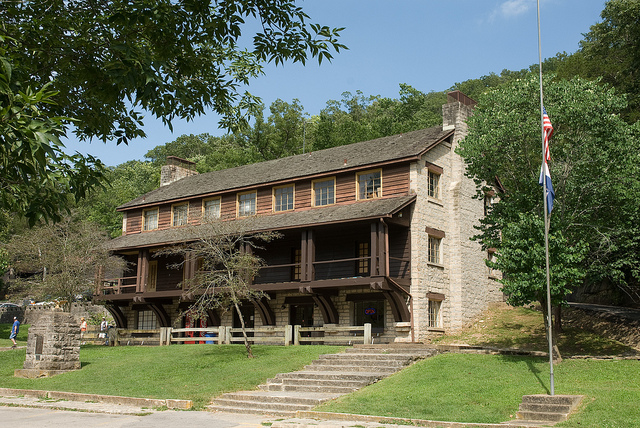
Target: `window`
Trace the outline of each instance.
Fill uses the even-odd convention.
[[[442,239],[429,235],[428,238],[428,263],[441,264],[441,243]]]
[[[187,225],[188,221],[188,212],[189,206],[188,202],[183,204],[172,205],[172,227]]]
[[[213,199],[205,199],[203,202],[203,216],[205,220],[208,220],[220,218],[221,214],[221,198],[215,198]]]
[[[157,208],[153,208],[155,209],[143,210],[143,231],[153,230],[158,228],[158,215],[159,209]]]
[[[428,328],[441,328],[441,305],[442,301],[429,299],[428,302]]]
[[[428,196],[436,199],[440,199],[440,192],[439,188],[440,182],[440,174],[434,172],[430,170],[428,172]]]
[[[294,185],[289,185],[287,186],[279,187],[275,187],[273,191],[274,211],[276,212],[292,210],[294,209]]]
[[[382,332],[384,329],[384,312],[385,300],[378,300],[368,301],[354,301],[354,325],[363,325],[366,323],[371,323],[372,331],[377,332]]]
[[[315,181],[312,184],[314,202],[314,206],[321,206],[333,204],[335,203],[335,178],[328,179]]]
[[[367,242],[365,243],[359,243],[357,249],[357,255],[358,259],[357,262],[356,271],[358,275],[362,275],[369,276],[370,256],[369,243]]]
[[[301,249],[297,248],[292,249],[292,254],[291,261],[293,265],[291,268],[291,281],[301,281],[301,263],[302,259],[301,254]]]
[[[156,316],[154,312],[150,310],[146,311],[138,311],[138,321],[137,330],[151,330],[157,328],[157,320]]]
[[[445,236],[445,232],[441,230],[435,229],[430,227],[426,227],[426,231],[428,235],[428,255],[427,259],[428,263],[437,264],[442,264],[442,240]]]
[[[255,191],[254,192],[244,193],[238,194],[238,217],[242,217],[251,216],[256,214],[256,199],[257,195]]]
[[[371,171],[358,174],[357,173],[358,196],[358,200],[377,198],[382,196],[382,192],[381,169],[376,171]]]

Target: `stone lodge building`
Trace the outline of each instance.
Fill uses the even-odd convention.
[[[466,120],[476,102],[457,91],[449,94],[449,102],[443,106],[443,125],[427,129],[199,175],[190,162],[172,157],[164,168],[160,187],[117,208],[124,214],[122,236],[111,241],[111,250],[129,260],[131,268],[118,278],[100,280],[93,300],[104,303],[120,328],[139,329],[192,325],[188,319],[177,319],[189,303],[189,292],[181,287],[183,278],[193,277],[198,261],[188,261],[179,271],[170,267],[180,261],[153,255],[160,248],[189,238],[186,225],[197,224],[204,215],[226,221],[247,222],[250,217],[253,230],[276,230],[283,237],[267,244],[266,250],[258,254],[267,264],[251,284],[267,293],[270,298],[246,303],[242,309],[250,327],[294,325],[309,326],[353,326],[371,323],[375,342],[422,342],[428,337],[458,330],[492,302],[503,299],[498,285],[484,261],[491,255],[469,238],[476,232],[473,227],[484,214],[485,202],[476,198],[475,184],[464,176],[464,163],[454,150],[467,131]],[[237,326],[238,320],[230,314],[210,310],[207,325]]]

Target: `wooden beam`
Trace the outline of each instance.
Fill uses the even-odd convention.
[[[171,325],[170,318],[164,308],[161,304],[148,304],[149,309],[150,309],[155,313],[158,320],[160,324],[160,327],[170,327]]]
[[[403,295],[398,291],[394,290],[388,291],[386,290],[382,292],[389,303],[392,310],[393,315],[396,322],[407,322],[411,321],[411,316],[410,311],[407,305]]]
[[[317,304],[322,314],[324,323],[327,324],[339,324],[339,315],[337,309],[329,296],[320,294],[314,294],[313,297],[314,302]]]
[[[267,299],[264,297],[259,300],[253,300],[252,302],[257,310],[258,310],[263,321],[263,325],[275,325],[275,315],[269,304]]]
[[[127,328],[127,319],[124,315],[120,307],[113,305],[106,305],[105,308],[111,315],[116,323],[116,328]]]

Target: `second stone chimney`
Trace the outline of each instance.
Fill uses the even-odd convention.
[[[477,102],[467,96],[459,91],[452,91],[447,94],[447,104],[444,104],[442,108],[443,116],[443,131],[454,129],[468,118],[472,113],[472,111]]]
[[[160,187],[161,187],[172,183],[186,177],[198,174],[198,173],[195,169],[196,164],[194,162],[173,156],[168,156],[166,159],[166,163],[161,169]]]

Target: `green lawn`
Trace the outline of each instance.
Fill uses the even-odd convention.
[[[397,374],[359,391],[319,407],[320,411],[363,414],[403,418],[482,423],[498,423],[513,419],[524,394],[548,394],[549,382],[549,364],[547,359],[524,357],[466,354],[443,354],[416,364]],[[576,427],[640,427],[640,362],[631,360],[566,360],[554,367],[555,393],[586,395],[585,404],[569,421],[557,426]]]
[[[315,346],[253,346],[254,359],[247,359],[244,345],[179,345],[163,347],[110,347],[87,345],[81,348],[80,357],[83,369],[48,378],[38,379],[14,378],[14,369],[22,368],[25,358],[25,349],[19,349],[0,352],[0,386],[10,388],[52,390],[152,398],[192,399],[196,408],[200,408],[210,402],[212,398],[226,392],[251,389],[278,373],[298,370],[324,353],[339,352],[343,347]]]
[[[243,345],[192,345],[161,347],[106,347],[88,345],[81,348],[82,370],[44,379],[21,379],[13,377],[14,370],[23,366],[25,349],[0,351],[0,387],[55,390],[155,398],[192,399],[196,408],[201,408],[223,392],[254,388],[276,373],[297,370],[323,353],[338,352],[341,347],[303,346],[253,346],[255,359],[247,360]],[[549,366],[547,358],[462,354],[443,354],[416,364],[397,374],[361,390],[324,405],[317,410],[403,418],[485,423],[503,422],[513,418],[523,395],[549,393]],[[555,394],[577,394],[586,396],[585,403],[570,420],[557,426],[568,427],[608,427],[613,428],[640,427],[640,360],[606,360],[566,359],[555,367]],[[482,325],[449,340],[459,343],[477,340],[488,346],[496,346],[508,343],[537,348],[545,343],[531,337],[528,344],[524,337],[532,335],[536,313],[518,310],[509,316],[501,312],[488,315]],[[621,344],[582,331],[566,333],[563,354],[624,355],[634,351]],[[10,346],[8,338],[10,325],[0,325],[0,346]],[[27,325],[20,332],[19,345],[26,344]]]

